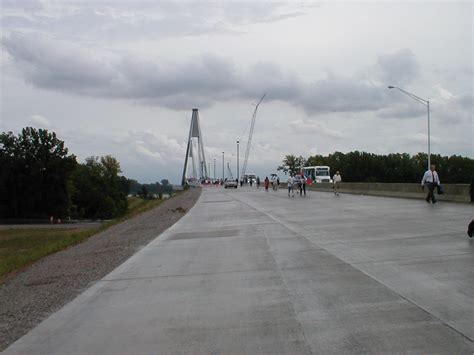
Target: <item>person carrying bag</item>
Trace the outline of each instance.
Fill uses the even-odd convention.
[[[434,194],[434,189],[437,188],[438,190],[437,189],[438,194],[440,194],[444,193],[444,190],[441,185],[440,182],[438,174],[435,169],[435,165],[433,163],[430,167],[430,170],[427,170],[424,175],[422,180],[421,183],[422,188],[424,188],[425,184],[427,185],[428,189],[428,193],[426,199],[425,199],[427,203],[428,203],[432,202],[433,204],[437,202],[437,201]],[[439,192],[442,191],[441,193]]]

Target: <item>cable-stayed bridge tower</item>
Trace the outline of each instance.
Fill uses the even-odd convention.
[[[193,109],[192,113],[190,129],[188,139],[182,179],[182,186],[186,185],[188,178],[192,179],[196,182],[209,177],[205,156],[202,135],[199,122],[199,116],[198,109]],[[192,166],[192,176],[187,176],[188,168],[188,158],[191,158]]]

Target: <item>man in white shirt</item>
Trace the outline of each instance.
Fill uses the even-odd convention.
[[[339,190],[340,184],[342,180],[342,178],[339,171],[336,171],[335,175],[333,177],[333,184],[334,194],[337,196],[339,196]]]
[[[288,190],[288,197],[290,197],[290,192],[292,193],[292,197],[294,197],[294,187],[293,189],[294,182],[294,178],[290,175],[289,174],[287,182]]]
[[[428,188],[428,194],[426,198],[426,202],[430,203],[431,200],[433,204],[437,202],[437,201],[434,195],[434,190],[440,183],[439,177],[437,172],[435,170],[435,166],[433,163],[430,167],[430,170],[427,170],[424,174],[423,178],[421,182],[422,188],[426,184]]]

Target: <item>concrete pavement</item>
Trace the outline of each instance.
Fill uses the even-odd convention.
[[[474,209],[469,205],[446,203],[429,205],[422,201],[350,195],[336,197],[329,193],[310,191],[306,197],[287,198],[285,190],[267,192],[250,188],[225,190],[212,187],[204,191],[195,207],[180,221],[103,279],[8,348],[4,353],[74,354],[210,353],[239,354],[375,353],[388,352],[436,353],[474,353],[474,243],[465,236],[466,223],[474,217]]]

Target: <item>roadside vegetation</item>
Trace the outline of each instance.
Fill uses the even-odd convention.
[[[160,205],[164,201],[159,199],[147,200],[142,198],[132,197],[128,197],[128,208],[126,213],[118,218],[105,222],[101,226],[87,229],[55,228],[43,228],[9,229],[0,230],[0,282],[5,275],[21,269],[46,256],[82,242],[93,235],[125,220],[147,211]]]
[[[78,162],[75,155],[70,153],[64,142],[57,137],[55,133],[44,129],[26,127],[17,136],[12,132],[0,132],[0,220],[31,219],[47,220],[52,217],[56,219],[111,219],[124,215],[127,211],[127,195],[139,195],[146,199],[153,199],[172,192],[173,188],[167,179],[151,184],[141,184],[122,175],[119,161],[111,155],[87,157],[83,163]]]
[[[287,155],[283,158],[282,163],[277,169],[286,173],[298,173],[301,166],[329,166],[332,172],[340,171],[344,181],[351,182],[409,183],[419,183],[427,167],[427,154],[423,153],[412,155],[405,153],[397,153],[382,155],[364,152],[354,151],[346,153],[338,152],[324,156],[320,155],[314,155],[307,158],[301,156]],[[438,154],[431,154],[431,162],[436,165],[436,169],[443,183],[449,183],[466,184],[474,182],[474,159],[455,155],[449,156],[442,156]]]
[[[113,225],[159,205],[164,194],[172,195],[173,191],[172,185],[165,179],[152,184],[143,184],[123,176],[119,161],[111,155],[87,157],[84,162],[78,162],[75,155],[70,153],[64,142],[58,138],[55,132],[26,126],[17,136],[12,132],[0,132],[0,223],[6,222],[11,224],[29,222],[45,223],[51,220],[55,222],[74,220],[109,220],[94,228],[58,228],[57,224],[52,228],[45,227],[39,228],[5,229],[0,230],[0,279],[7,274],[20,269],[36,261],[45,256],[81,242],[93,235],[108,228]]]

